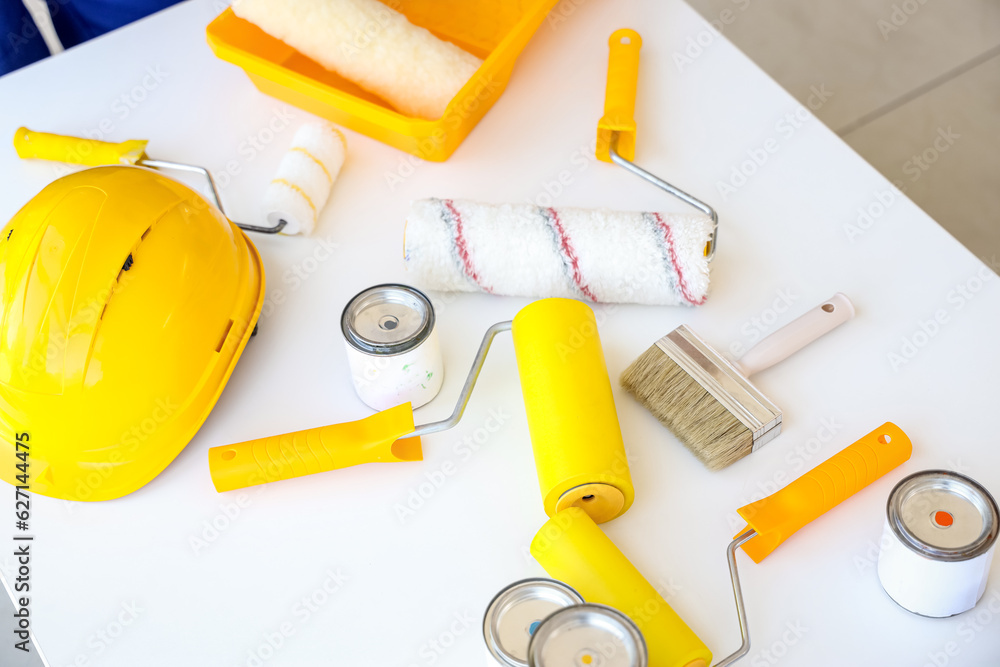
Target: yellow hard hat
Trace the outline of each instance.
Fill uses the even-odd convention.
[[[147,484],[181,452],[211,411],[253,330],[265,296],[264,274],[258,251],[244,233],[195,191],[150,169],[120,166],[88,169],[57,179],[22,207],[0,234],[0,462],[0,477],[13,485],[28,481],[31,492],[63,499],[96,501],[121,497]]]

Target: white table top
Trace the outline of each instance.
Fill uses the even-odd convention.
[[[710,298],[700,309],[596,306],[610,375],[614,378],[659,336],[684,322],[721,348],[752,342],[759,323],[770,331],[839,290],[855,300],[856,320],[756,380],[786,414],[782,437],[722,472],[709,473],[616,383],[615,394],[636,488],[635,506],[604,529],[650,581],[673,590],[669,601],[720,658],[739,644],[724,550],[737,528],[734,511],[779,480],[813,466],[889,419],[903,427],[915,443],[912,460],[797,534],[759,566],[740,554],[753,646],[743,665],[885,665],[994,665],[1000,655],[1000,616],[982,602],[975,612],[940,621],[910,615],[881,590],[874,567],[887,493],[905,474],[936,467],[960,470],[1000,495],[1000,452],[993,423],[998,401],[1000,281],[915,205],[900,197],[860,235],[850,239],[846,229],[890,184],[810,114],[789,121],[799,105],[725,39],[705,33],[706,23],[683,2],[562,2],[563,21],[543,24],[520,58],[506,93],[446,164],[420,163],[393,191],[385,177],[411,161],[408,155],[348,131],[349,160],[313,237],[253,237],[264,259],[272,305],[206,424],[172,465],[144,489],[117,501],[89,505],[35,498],[34,629],[51,665],[254,665],[251,655],[283,628],[292,632],[263,665],[482,665],[481,615],[494,592],[518,578],[545,575],[525,550],[544,516],[510,339],[497,339],[463,422],[452,431],[424,438],[424,463],[368,465],[220,496],[210,483],[208,447],[368,415],[352,390],[337,322],[344,303],[366,285],[407,279],[401,259],[402,224],[410,199],[437,195],[498,202],[534,200],[565,169],[571,181],[555,199],[557,205],[684,211],[683,206],[621,169],[593,160],[591,146],[603,99],[608,35],[619,26],[636,27],[644,37],[637,108],[638,163],[712,203],[720,212],[721,230]],[[10,137],[18,126],[73,135],[96,130],[112,141],[147,137],[151,156],[209,166],[217,175],[233,159],[241,169],[222,193],[234,218],[254,223],[259,197],[299,124],[311,116],[259,93],[241,70],[212,56],[203,31],[221,3],[194,0],[0,80],[0,135]],[[444,389],[416,418],[425,422],[449,414],[481,335],[491,323],[512,317],[526,299],[434,294],[447,371]],[[0,146],[0,218],[5,220],[65,168],[51,163],[19,161],[7,139]],[[405,523],[394,509],[433,472],[452,464],[456,470]],[[778,148],[743,186],[723,197],[718,185],[766,142]],[[946,319],[910,360],[894,368],[891,357],[938,315]],[[497,410],[507,416],[501,429],[474,453],[460,445]],[[803,464],[798,454],[831,423],[837,432]],[[258,150],[248,141],[272,121],[288,126]],[[698,36],[707,46],[681,69],[674,59]],[[115,620],[133,603],[140,610],[119,635]],[[986,598],[1000,599],[1000,567],[995,563]],[[213,536],[204,527],[230,512],[227,528]],[[326,262],[307,259],[330,242],[337,248]],[[319,594],[330,573],[343,579],[330,596]],[[296,265],[315,269],[299,285],[289,271]],[[300,601],[313,595],[326,601],[311,610]]]

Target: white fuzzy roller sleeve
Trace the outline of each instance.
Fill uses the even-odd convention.
[[[709,282],[709,266],[704,250],[714,228],[710,217],[700,214],[671,214],[540,207],[527,204],[484,204],[460,200],[424,199],[412,203],[406,226],[404,242],[405,264],[419,287],[447,291],[483,291],[502,295],[530,297],[571,297],[590,301],[660,305],[700,305],[706,300]]]
[[[319,215],[326,203],[346,156],[346,141],[341,131],[326,123],[309,123],[300,127],[293,138],[292,144],[280,163],[278,170],[265,192],[264,201],[264,216],[271,227],[285,220],[284,234],[310,234],[316,226]]]
[[[441,118],[448,104],[482,64],[480,59],[414,25],[401,13],[376,0],[235,0],[232,5],[234,13],[329,69],[380,97],[406,115],[431,120]]]

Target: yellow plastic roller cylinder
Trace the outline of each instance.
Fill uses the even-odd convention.
[[[584,511],[577,508],[568,508],[547,521],[532,540],[530,552],[552,578],[562,581],[577,590],[588,603],[606,604],[631,617],[645,637],[649,655],[649,667],[706,667],[711,663],[712,653],[683,620]]]
[[[546,513],[550,516],[569,506],[581,507],[599,524],[623,514],[633,502],[634,491],[609,377],[592,308],[579,301],[553,298],[534,302],[521,310],[513,320],[512,334],[538,477]]]

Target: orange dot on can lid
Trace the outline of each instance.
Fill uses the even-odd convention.
[[[951,526],[954,520],[952,515],[948,512],[944,511],[938,511],[934,513],[934,522],[937,526],[946,528]]]

